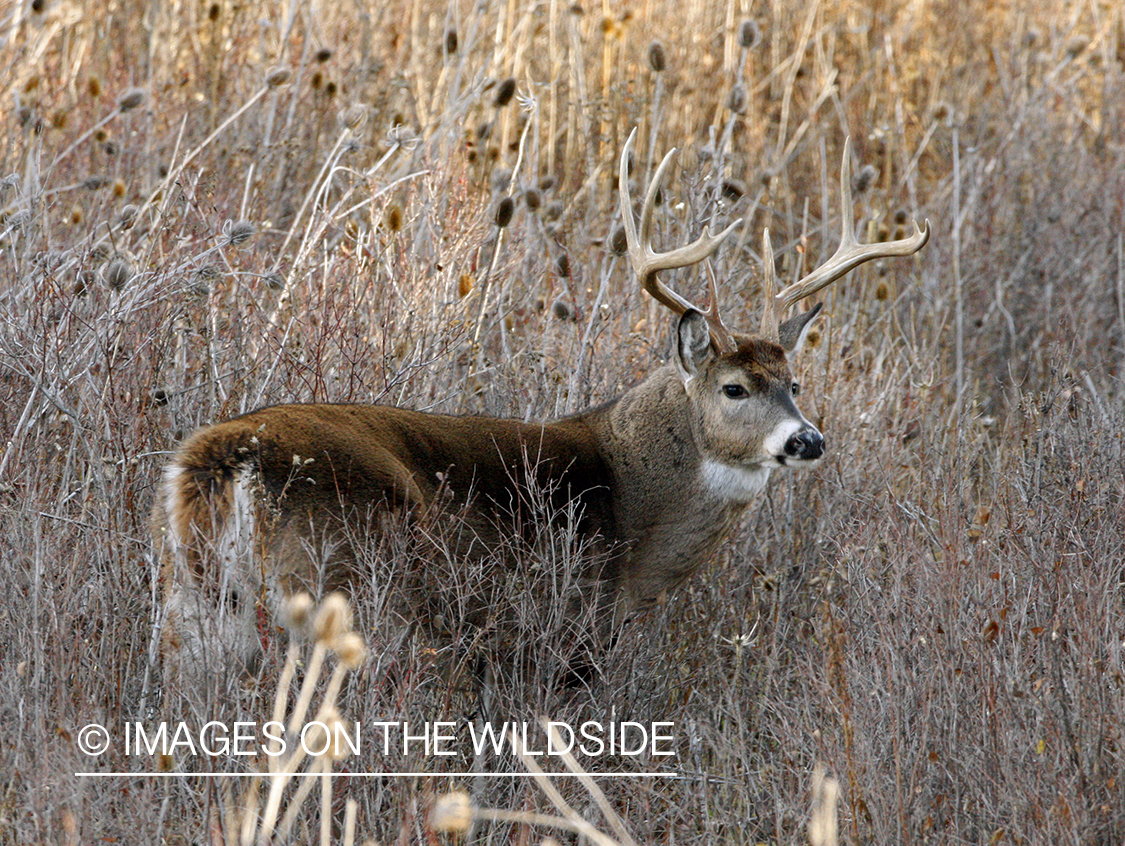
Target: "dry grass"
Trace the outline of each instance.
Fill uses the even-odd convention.
[[[166,451],[191,428],[266,403],[315,400],[392,402],[417,408],[547,418],[608,398],[634,382],[662,356],[670,321],[634,289],[608,242],[617,226],[612,167],[628,130],[640,125],[640,175],[671,145],[684,150],[660,223],[665,244],[688,238],[714,219],[744,215],[747,229],[719,258],[731,325],[754,326],[760,229],[770,227],[784,275],[830,254],[837,222],[833,181],[846,134],[867,170],[857,203],[872,232],[891,234],[905,217],[930,218],[935,236],[918,258],[864,269],[830,292],[815,351],[801,365],[805,408],[830,439],[830,458],[803,478],[781,477],[707,572],[621,639],[595,696],[564,699],[544,691],[550,658],[530,625],[565,626],[565,619],[523,604],[521,665],[502,701],[508,718],[608,716],[676,722],[679,781],[607,780],[607,799],[641,842],[803,842],[815,762],[839,779],[843,843],[1113,843],[1125,840],[1125,612],[1120,595],[1125,548],[1122,361],[1125,357],[1125,22],[1115,2],[966,3],[646,4],[625,15],[559,4],[344,4],[39,0],[0,12],[4,110],[0,141],[0,842],[200,842],[222,798],[198,781],[75,778],[91,764],[74,746],[81,725],[155,718],[160,673],[154,646],[160,606],[145,517]],[[344,693],[370,719],[463,720],[467,707],[418,639],[380,650]],[[419,758],[389,764],[435,773],[420,780],[343,780],[337,793],[359,801],[359,830],[388,843],[432,839],[425,810],[465,763]],[[491,805],[533,811],[544,801],[528,783],[487,786]],[[557,567],[576,551],[564,535],[524,554]],[[161,763],[112,751],[94,767],[148,773]],[[378,644],[374,594],[356,610],[369,643]],[[524,823],[496,823],[495,837],[528,839]],[[516,200],[510,225],[494,226],[504,196]],[[578,785],[560,785],[572,802],[590,801]],[[676,281],[692,297],[703,289],[695,277]],[[389,766],[369,753],[355,772]],[[604,771],[652,765],[611,759]]]

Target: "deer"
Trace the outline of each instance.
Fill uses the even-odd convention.
[[[700,570],[763,491],[773,470],[814,467],[825,453],[825,438],[795,404],[799,389],[788,360],[799,352],[821,303],[781,321],[784,312],[871,259],[912,256],[928,242],[928,220],[903,239],[868,244],[857,241],[851,189],[850,142],[846,142],[840,179],[841,244],[829,261],[779,291],[769,230],[763,231],[763,310],[758,335],[731,332],[720,317],[718,283],[708,260],[742,221],[738,219],[717,233],[708,226],[692,243],[659,253],[652,244],[658,191],[676,151],[671,149],[655,170],[636,219],[628,181],[635,129],[621,150],[618,191],[629,262],[642,290],[675,315],[671,358],[613,401],[547,423],[427,413],[394,406],[322,403],[271,405],[197,430],[179,445],[166,465],[150,516],[163,574],[163,651],[167,673],[187,688],[219,674],[253,667],[260,657],[259,616],[280,620],[286,600],[321,573],[321,584],[347,587],[349,548],[343,540],[327,560],[315,560],[313,539],[343,531],[361,513],[409,515],[456,510],[479,550],[495,542],[531,490],[546,491],[553,504],[578,516],[577,530],[602,552],[595,573],[597,614],[611,626],[652,609]],[[710,305],[698,308],[658,278],[662,271],[706,265]]]

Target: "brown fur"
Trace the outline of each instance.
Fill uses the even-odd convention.
[[[604,585],[602,616],[617,619],[652,606],[692,575],[711,554],[779,460],[766,440],[782,430],[812,429],[790,400],[791,377],[782,347],[759,339],[740,338],[736,350],[722,356],[712,350],[701,316],[696,312],[681,319],[676,359],[615,401],[579,415],[544,424],[526,424],[510,420],[428,414],[393,407],[315,404],[268,407],[197,431],[177,449],[151,519],[163,552],[168,584],[168,649],[183,652],[190,677],[223,668],[228,659],[202,660],[200,654],[232,652],[247,663],[256,645],[251,628],[254,615],[244,603],[262,597],[273,614],[286,594],[310,582],[316,566],[326,566],[324,585],[347,585],[350,549],[343,543],[326,565],[309,557],[310,538],[375,510],[412,515],[459,513],[468,523],[474,543],[489,549],[546,514],[579,514],[578,531],[604,553],[588,576]],[[742,384],[749,396],[738,401],[723,397],[724,385]],[[547,510],[528,507],[538,497],[548,498]]]

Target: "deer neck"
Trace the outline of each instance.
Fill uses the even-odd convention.
[[[701,451],[693,426],[691,407],[678,372],[670,365],[658,369],[644,381],[613,402],[586,415],[586,423],[596,435],[613,478],[612,498],[617,540],[627,547],[618,572],[631,610],[650,607],[696,571],[708,559],[732,524],[750,502],[747,496],[730,497],[730,480]],[[769,471],[762,470],[761,485]]]

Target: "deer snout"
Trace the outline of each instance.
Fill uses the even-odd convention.
[[[790,436],[784,446],[784,451],[787,458],[793,458],[799,460],[814,460],[820,458],[824,452],[824,436],[816,429],[810,427],[799,431]]]

